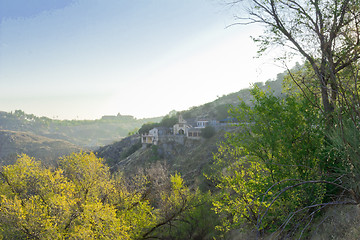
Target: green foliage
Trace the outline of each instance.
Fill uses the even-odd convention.
[[[120,224],[122,220],[115,218],[116,212],[108,197],[114,190],[111,184],[107,168],[102,164],[102,160],[97,158],[92,154],[79,153],[65,158],[60,162],[63,168],[55,169],[47,169],[42,167],[39,162],[24,155],[20,158],[15,165],[4,167],[1,174],[4,181],[1,185],[1,201],[0,208],[2,237],[12,236],[18,238],[54,239],[65,238],[122,238],[128,235],[125,225]]]
[[[227,118],[229,114],[229,112],[228,114],[229,104],[222,104],[220,105],[219,105],[215,107],[216,115],[216,119],[219,120]]]
[[[351,196],[355,201],[360,201],[360,164],[359,160],[360,152],[360,130],[358,125],[350,119],[342,119],[328,135],[330,144],[327,145],[324,152],[326,155],[325,157],[324,168],[328,169],[330,168],[333,175],[328,177],[331,179],[341,179],[342,186],[343,186],[350,190]]]
[[[147,133],[152,129],[159,126],[159,124],[157,123],[146,123],[144,124],[143,124],[139,130],[138,129],[139,134],[145,134]]]
[[[150,146],[151,148],[151,153],[150,162],[154,162],[160,159],[160,158],[158,150],[158,146],[156,145],[152,145]]]
[[[205,128],[201,129],[201,136],[207,139],[208,139],[214,136],[216,132],[214,127],[210,126],[206,126]]]
[[[207,178],[212,179],[221,191],[217,200],[213,202],[216,213],[222,216],[223,222],[219,228],[224,231],[243,226],[249,223],[253,226],[257,226],[259,230],[276,230],[296,209],[314,202],[321,202],[324,192],[324,188],[321,184],[315,185],[301,185],[297,187],[289,187],[296,181],[307,181],[321,178],[320,160],[322,141],[322,124],[317,109],[312,106],[307,99],[295,95],[289,95],[282,98],[274,96],[271,92],[265,93],[256,86],[251,91],[254,99],[251,107],[243,102],[238,106],[231,109],[231,113],[239,122],[239,130],[234,133],[228,133],[226,142],[222,143],[214,157],[214,165],[215,173]],[[281,193],[274,203],[270,204],[274,198],[287,186],[289,190]],[[306,214],[305,210],[299,215]]]
[[[160,121],[159,126],[171,128],[169,127],[173,127],[173,125],[175,125],[178,121],[178,119],[177,115],[173,114],[174,115],[167,115]]]
[[[137,128],[133,130],[128,132],[128,136],[131,136],[137,134],[139,130],[139,128]]]
[[[162,119],[159,123],[144,123],[138,131],[139,134],[143,134],[147,133],[152,129],[156,127],[165,127],[169,128],[176,124],[178,120],[178,116],[173,113],[174,114],[167,115],[164,117]]]

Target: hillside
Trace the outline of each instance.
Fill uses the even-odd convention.
[[[112,171],[120,170],[127,174],[135,173],[142,168],[148,168],[152,165],[158,162],[165,165],[171,172],[179,172],[189,185],[198,184],[203,184],[203,177],[202,173],[212,161],[212,153],[216,151],[218,142],[224,140],[224,130],[221,130],[212,137],[208,139],[201,138],[200,140],[188,139],[186,137],[176,136],[177,137],[169,136],[167,141],[160,141],[158,145],[141,145],[139,135],[130,136],[118,142],[99,148],[96,152],[97,156],[105,159]],[[227,130],[231,132],[234,128],[232,127]]]
[[[54,162],[61,156],[69,154],[73,152],[79,152],[81,149],[73,144],[70,143],[63,140],[56,140],[24,132],[4,130],[0,130],[0,166],[3,165],[13,164],[16,160],[18,155],[24,153],[30,156],[42,161],[46,165],[54,164]]]
[[[250,94],[250,88],[246,88],[239,91],[222,96],[213,101],[199,106],[195,106],[185,111],[181,112],[185,118],[207,118],[220,120],[228,117],[228,110],[230,106],[235,106],[240,103],[240,99],[248,104],[252,104],[251,103],[252,98]],[[268,80],[265,84],[261,82],[257,83],[253,83],[258,86],[263,90],[268,90],[274,92],[274,95],[277,96],[281,95],[282,91],[282,84],[284,79],[285,73],[277,74],[277,78],[274,80]]]
[[[31,114],[27,114],[20,110],[16,110],[14,113],[0,112],[0,129],[5,130],[26,132],[50,138],[65,140],[79,146],[88,148],[92,148],[112,143],[112,142],[117,141],[128,135],[128,132],[138,128],[143,124],[147,122],[155,122],[160,121],[161,117],[155,118],[141,119],[137,119],[131,116],[124,116],[119,114],[116,116],[104,116],[100,119],[94,120],[56,120],[44,117],[38,117]]]
[[[106,146],[98,148],[96,151],[97,156],[104,158],[112,171],[120,170],[128,174],[136,172],[140,168],[146,168],[157,162],[164,164],[172,172],[179,172],[189,184],[205,184],[202,172],[207,169],[213,158],[212,154],[217,151],[217,144],[224,140],[225,131],[233,131],[235,127],[229,127],[225,130],[217,131],[215,135],[208,139],[203,138],[196,140],[184,138],[182,139],[169,137],[166,141],[160,141],[158,145],[152,145],[142,146],[139,134],[133,135],[122,140]],[[199,106],[193,107],[188,110],[180,112],[185,119],[210,119],[221,120],[229,117],[228,110],[230,106],[235,106],[240,103],[240,99],[244,100],[247,104],[251,103],[250,89],[248,88],[220,97],[214,101]],[[279,74],[276,80],[264,83],[255,83],[264,90],[268,89],[278,96],[281,95],[282,90],[283,74]],[[153,126],[149,125],[145,132],[151,129]]]

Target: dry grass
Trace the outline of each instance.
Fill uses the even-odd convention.
[[[329,208],[324,215],[318,222],[313,225],[313,229],[310,240],[360,240],[360,206],[358,205],[356,206],[340,206]]]

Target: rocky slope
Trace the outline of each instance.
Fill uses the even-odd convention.
[[[213,152],[217,152],[217,147],[219,142],[224,140],[225,131],[221,130],[209,139],[202,138],[198,140],[192,139],[188,139],[183,136],[170,136],[163,140],[159,141],[158,145],[141,145],[139,136],[137,135],[126,138],[119,142],[100,148],[96,152],[97,156],[104,158],[110,167],[112,171],[121,171],[127,174],[135,173],[143,168],[148,168],[152,165],[159,162],[167,167],[172,173],[176,172],[181,174],[188,184],[206,187],[206,181],[204,181],[203,172],[208,170],[210,164],[213,160]],[[230,127],[227,131],[232,131],[235,129]]]

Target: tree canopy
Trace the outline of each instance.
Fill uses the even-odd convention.
[[[186,187],[180,174],[169,175],[160,164],[134,176],[130,179],[124,178],[121,173],[111,175],[107,166],[103,164],[103,160],[97,157],[92,153],[75,153],[61,159],[58,168],[46,168],[38,161],[25,155],[20,156],[15,164],[3,167],[0,171],[0,239],[126,239],[144,239],[171,236],[178,239],[185,238],[181,234],[187,233],[185,230],[180,234],[171,230],[171,226],[193,229],[195,223],[189,228],[190,224],[186,224],[197,214],[195,207],[202,204],[204,197]],[[181,219],[187,223],[182,225]]]

